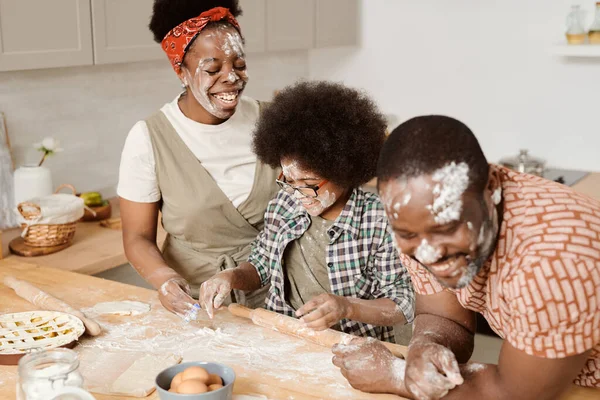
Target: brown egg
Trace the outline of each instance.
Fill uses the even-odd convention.
[[[208,390],[208,388],[203,382],[196,379],[188,379],[181,382],[177,388],[177,394],[197,394],[206,393]]]
[[[178,385],[182,382],[183,372],[180,372],[174,376],[171,382],[170,388],[175,389],[176,389]]]
[[[209,377],[208,381],[205,383],[209,386],[215,384],[223,384],[222,378],[219,375],[215,374],[210,374]]]
[[[209,386],[208,389],[210,392],[215,391],[224,387],[222,384],[213,384]]]
[[[209,374],[204,368],[196,366],[192,366],[194,367],[190,367],[183,371],[182,380],[183,381],[189,380],[190,379],[194,379],[199,380],[204,383],[206,383],[209,379]]]
[[[171,387],[168,391],[168,392],[177,393],[176,389],[173,387]]]

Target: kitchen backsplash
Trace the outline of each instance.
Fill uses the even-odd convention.
[[[39,161],[39,154],[32,148],[32,144],[47,136],[52,136],[59,140],[65,151],[51,157],[44,165],[52,170],[54,184],[71,183],[80,191],[101,190],[105,196],[114,195],[118,176],[118,169],[121,150],[128,132],[135,122],[146,117],[176,96],[180,89],[180,84],[166,60],[161,61],[86,67],[63,68],[0,73],[0,111],[5,112],[14,154],[18,165]],[[249,55],[248,60],[250,80],[245,94],[266,101],[272,97],[273,91],[308,76],[308,54],[304,51],[263,55]]]

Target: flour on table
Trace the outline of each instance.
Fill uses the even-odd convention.
[[[150,305],[142,302],[125,300],[125,301],[104,302],[96,304],[92,309],[95,314],[102,315],[110,314],[115,315],[130,315],[132,316],[144,314],[150,311]]]
[[[268,400],[268,398],[262,395],[247,395],[243,394],[243,395],[238,394],[234,394],[232,398],[232,400]]]

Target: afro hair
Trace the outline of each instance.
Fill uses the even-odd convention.
[[[149,28],[153,34],[156,42],[160,43],[169,31],[181,23],[187,20],[198,16],[203,12],[216,7],[221,7],[228,8],[235,17],[242,15],[242,11],[237,0],[155,0],[153,7],[153,13],[149,24]]]
[[[321,81],[297,83],[284,89],[276,95],[272,102],[262,113],[254,131],[253,148],[259,159],[274,168],[279,167],[283,158],[293,158],[303,167],[338,185],[345,187],[357,187],[367,182],[375,176],[378,155],[385,139],[386,121],[372,100],[360,91],[346,87],[341,84]]]

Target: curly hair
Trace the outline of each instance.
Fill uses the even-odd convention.
[[[187,20],[198,16],[203,12],[216,7],[223,7],[228,8],[235,17],[242,15],[242,11],[237,0],[155,0],[153,7],[153,13],[149,24],[149,28],[153,34],[156,42],[161,43],[167,33],[176,26]]]
[[[400,177],[413,178],[424,174],[428,175],[452,162],[458,163],[465,162],[469,167],[470,188],[476,192],[483,192],[488,181],[489,165],[477,139],[471,130],[462,122],[450,117],[438,115],[429,115],[412,118],[400,125],[391,133],[382,149],[379,159],[377,174],[379,185],[387,181]]]
[[[282,158],[293,158],[303,167],[338,185],[346,187],[357,187],[367,182],[375,176],[378,155],[385,139],[386,122],[384,117],[370,98],[360,91],[346,87],[341,84],[321,81],[297,83],[284,89],[275,96],[272,103],[262,112],[254,131],[253,148],[259,159],[274,168],[279,168]]]

